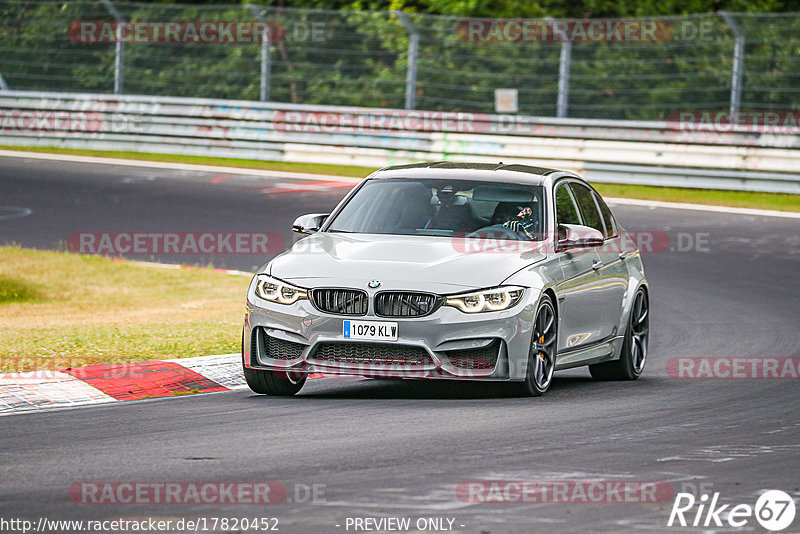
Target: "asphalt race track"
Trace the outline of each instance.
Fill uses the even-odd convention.
[[[248,390],[0,417],[0,517],[61,519],[220,517],[276,517],[283,533],[347,532],[347,517],[451,518],[454,531],[468,533],[576,532],[763,532],[752,517],[746,527],[668,528],[672,497],[656,503],[527,502],[505,504],[465,502],[457,497],[456,488],[465,481],[663,481],[676,491],[718,493],[720,504],[753,504],[763,489],[782,489],[800,502],[800,381],[793,379],[680,379],[667,376],[666,362],[673,357],[800,357],[800,220],[618,205],[613,210],[628,230],[665,232],[671,241],[664,251],[642,255],[653,294],[650,351],[644,377],[631,383],[596,383],[584,369],[557,374],[550,391],[541,399],[511,398],[497,385],[355,379],[311,380],[296,398],[282,399],[253,395]],[[56,249],[75,232],[212,231],[273,232],[290,241],[289,225],[297,214],[330,210],[347,189],[275,192],[276,178],[4,158],[0,160],[0,242]],[[140,482],[275,481],[288,488],[288,500],[274,505],[80,505],[69,499],[72,484],[98,481]],[[267,259],[251,255],[167,256],[137,258],[250,270]],[[314,484],[321,493],[311,502],[303,496],[304,490]],[[800,530],[800,516],[788,531]]]

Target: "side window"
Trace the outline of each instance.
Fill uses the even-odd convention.
[[[580,225],[581,221],[576,207],[568,188],[567,184],[562,184],[557,187],[555,195],[556,219],[557,224],[573,224]]]
[[[596,201],[600,208],[601,213],[604,220],[606,230],[605,235],[606,238],[611,238],[617,236],[616,224],[613,216],[610,210],[604,201],[599,195],[595,194],[594,196]]]
[[[585,225],[605,233],[602,218],[593,197],[591,190],[584,186],[576,183],[569,184],[577,201]]]

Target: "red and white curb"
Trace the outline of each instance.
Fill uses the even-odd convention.
[[[168,397],[242,389],[247,387],[243,374],[240,353],[139,362],[105,364],[63,369],[0,374],[0,416],[19,413],[151,398]],[[325,377],[342,378],[360,378],[352,375],[328,375],[317,373],[309,375],[310,380]]]
[[[142,399],[231,390],[246,387],[242,371],[240,353],[168,360],[94,365],[85,367],[16,373],[0,374],[0,415],[23,412]]]

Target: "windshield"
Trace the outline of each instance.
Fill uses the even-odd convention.
[[[337,232],[406,235],[489,237],[497,239],[526,240],[540,240],[544,227],[544,215],[542,187],[536,186],[465,180],[409,179],[373,179],[366,181],[329,224],[326,231]]]

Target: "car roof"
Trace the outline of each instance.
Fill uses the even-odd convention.
[[[466,162],[437,161],[411,164],[389,166],[378,170],[369,177],[373,179],[407,178],[456,179],[466,180],[470,179],[514,183],[526,183],[534,185],[541,185],[546,181],[563,176],[578,177],[572,173],[556,169],[517,164]]]

